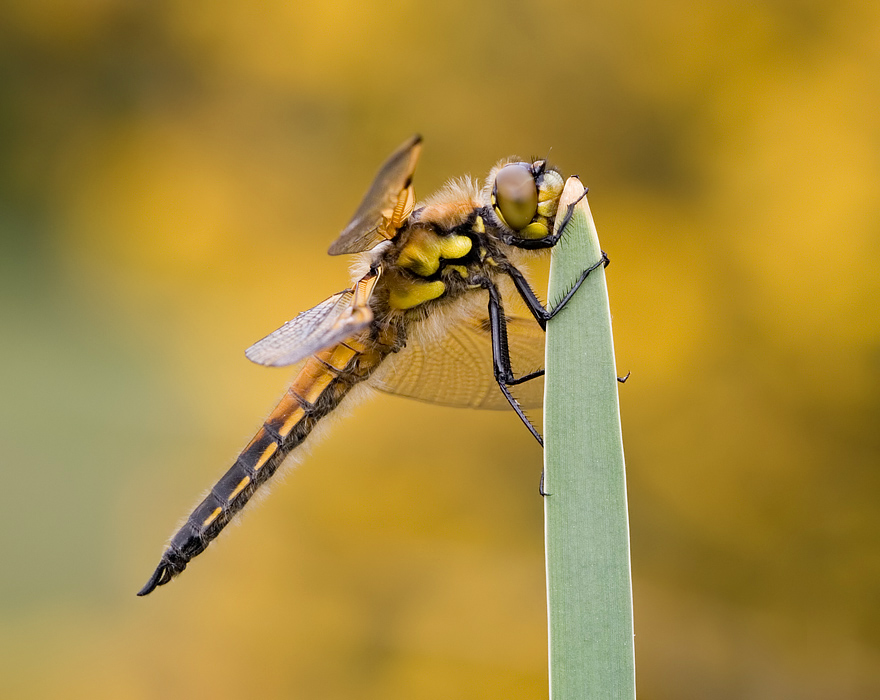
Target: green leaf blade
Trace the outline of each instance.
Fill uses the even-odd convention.
[[[624,462],[610,314],[603,266],[593,271],[561,312],[548,323],[545,393],[545,490],[550,494],[545,500],[545,516],[551,700],[630,699],[635,697],[632,597]],[[578,204],[563,237],[552,252],[549,300],[562,299],[584,270],[603,258],[588,204],[585,196]],[[575,177],[567,182],[559,208],[560,213],[585,190]]]

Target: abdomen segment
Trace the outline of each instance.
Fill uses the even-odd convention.
[[[350,340],[316,354],[308,359],[279,403],[235,462],[190,515],[185,523],[172,538],[155,572],[138,595],[143,596],[169,581],[185,569],[190,560],[205,550],[230,520],[244,507],[260,486],[271,478],[291,452],[301,445],[321,419],[334,410],[352,387],[370,376],[389,351],[378,347],[366,348],[357,341]]]

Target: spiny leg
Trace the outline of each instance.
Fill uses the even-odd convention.
[[[505,272],[512,280],[520,296],[540,326],[546,330],[546,323],[564,308],[590,274],[601,266],[608,266],[609,260],[603,250],[601,259],[596,263],[582,272],[579,278],[561,300],[551,309],[546,308],[540,301],[525,277],[515,266],[508,264],[502,266]]]
[[[601,250],[602,256],[600,261],[583,271],[579,278],[562,299],[551,309],[546,308],[539,300],[522,273],[515,267],[508,263],[500,265],[510,277],[516,286],[518,292],[541,327],[546,329],[546,322],[555,316],[570,300],[592,271],[603,265],[607,267],[610,261],[606,253]],[[586,187],[583,193],[573,202],[568,205],[553,233],[538,239],[527,239],[514,236],[504,236],[502,240],[509,245],[525,249],[534,249],[551,248],[561,239],[574,215],[576,205],[589,193]]]
[[[509,354],[507,332],[503,308],[497,288],[490,280],[484,278],[479,282],[487,291],[489,295],[489,302],[488,307],[492,344],[494,376],[500,389],[510,405],[530,432],[543,448],[543,438],[528,418],[515,398],[511,393],[509,387],[534,379],[544,374],[544,370],[540,370],[518,377],[514,376]],[[538,492],[543,496],[549,495],[544,491],[544,476],[543,468]]]

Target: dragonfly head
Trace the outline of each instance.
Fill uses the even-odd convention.
[[[550,235],[564,181],[559,172],[548,166],[545,160],[537,160],[530,164],[525,162],[507,162],[496,167],[490,174],[490,200],[492,211],[502,229],[511,231],[515,237],[526,239],[539,239]]]

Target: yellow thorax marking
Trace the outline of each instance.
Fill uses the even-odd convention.
[[[468,273],[466,266],[462,265],[448,265],[446,269],[452,270],[460,275],[461,277],[466,278]]]
[[[389,305],[393,308],[403,310],[415,307],[423,303],[437,298],[445,292],[446,285],[443,281],[420,282],[401,280],[400,284],[391,288],[389,296]]]
[[[397,265],[409,270],[422,277],[427,277],[434,274],[439,269],[440,259],[458,259],[470,252],[472,244],[468,237],[459,235],[441,236],[427,229],[414,229],[409,239],[398,256]]]

